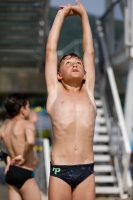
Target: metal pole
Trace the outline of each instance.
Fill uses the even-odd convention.
[[[45,164],[44,162],[45,166],[46,175],[46,179],[47,189],[49,184],[50,169],[50,148],[49,141],[46,137],[44,140],[43,138],[43,144],[44,156],[44,160]]]
[[[128,136],[130,141],[131,137],[132,130],[133,118],[133,60],[132,58],[129,62],[129,68],[127,78],[127,86],[125,98],[125,120],[127,128],[127,130]]]
[[[131,19],[130,17],[131,21],[131,42],[133,46],[133,0],[131,0],[131,13],[130,11]]]

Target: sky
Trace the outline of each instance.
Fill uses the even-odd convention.
[[[103,12],[104,14],[104,9],[105,5],[104,7],[105,3],[105,0],[80,0],[80,1],[85,7],[88,13],[99,16],[102,16]],[[75,5],[75,0],[50,0],[50,5],[54,7],[58,7],[59,5],[63,5],[68,3],[72,3],[70,4]]]

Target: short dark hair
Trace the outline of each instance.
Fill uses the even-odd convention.
[[[23,105],[25,107],[27,103],[28,99],[27,99],[26,95],[18,93],[14,93],[9,95],[5,98],[4,103],[4,105],[8,114],[10,118],[12,118],[19,114],[20,109]]]
[[[60,60],[59,59],[57,71],[59,74],[60,70],[60,66],[63,59],[64,61],[66,57],[69,56],[71,57],[69,58],[76,57],[82,61],[82,58],[76,54],[75,53],[71,53],[69,54],[64,55]]]

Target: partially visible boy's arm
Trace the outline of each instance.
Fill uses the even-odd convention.
[[[39,163],[40,162],[37,156],[34,155],[34,167],[36,167]]]
[[[9,169],[11,163],[11,159],[9,155],[8,155],[6,159],[6,165],[4,173],[5,175]]]
[[[85,84],[88,90],[92,93],[94,92],[95,77],[95,73],[94,56],[94,52],[93,41],[91,29],[90,24],[89,22],[87,13],[83,5],[78,1],[76,1],[77,5],[78,6],[73,6],[72,9],[79,15],[80,15],[82,23],[82,40],[83,56],[83,62],[86,73],[86,80]]]
[[[61,28],[63,24],[65,17],[68,16],[73,15],[72,11],[71,10],[71,4],[68,4],[64,6],[60,6],[61,10],[59,10],[56,16],[53,24],[48,37],[46,48],[46,58],[45,69],[45,73],[47,88],[48,92],[49,92],[56,87],[58,82],[57,77],[57,66],[58,60],[57,51],[57,47],[60,34]]]
[[[88,90],[92,93],[94,92],[95,78],[95,71],[94,56],[94,52],[93,41],[92,34],[88,18],[88,16],[89,15],[85,14],[81,16],[82,22],[83,36],[82,43],[84,56],[83,57],[83,61],[86,73],[86,80],[85,84]]]
[[[29,154],[33,149],[35,142],[35,127],[33,123],[29,123],[27,127],[25,129],[26,142],[23,154],[23,158],[26,160]]]
[[[28,121],[28,124],[25,129],[25,136],[26,140],[23,153],[22,155],[19,155],[12,159],[11,164],[13,165],[20,166],[24,164],[27,158],[33,149],[35,142],[35,127],[33,123],[29,123]]]

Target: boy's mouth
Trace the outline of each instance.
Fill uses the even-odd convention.
[[[79,70],[77,69],[73,69],[72,72],[79,72]]]

